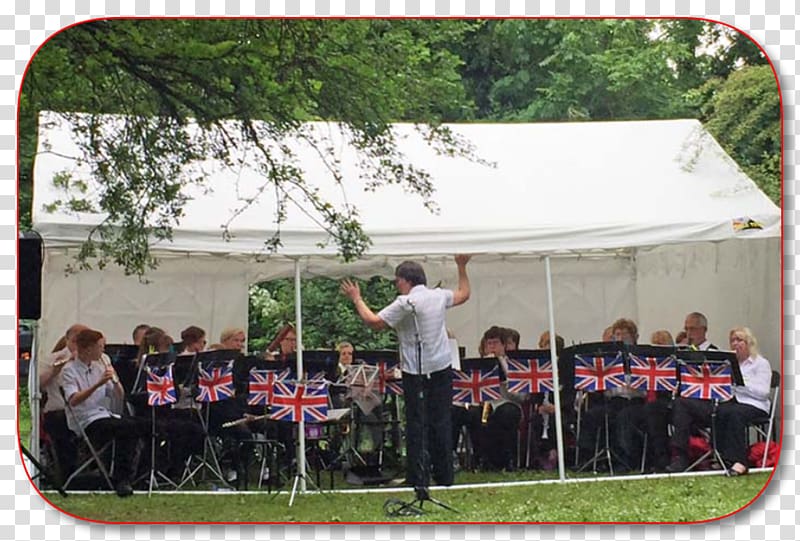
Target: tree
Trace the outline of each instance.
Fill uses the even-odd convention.
[[[306,349],[332,349],[340,341],[349,341],[360,350],[395,349],[397,345],[396,334],[389,332],[376,333],[363,324],[349,300],[339,293],[339,281],[325,278],[317,278],[302,281],[303,343]],[[250,351],[263,352],[282,326],[295,321],[294,294],[293,279],[280,279],[252,286],[250,290],[250,310],[248,340]],[[397,294],[392,280],[374,277],[360,283],[363,298],[368,305],[377,311],[393,300]]]
[[[489,20],[473,28],[458,50],[464,59],[462,71],[468,93],[475,103],[478,117],[509,121],[664,118],[680,115],[682,109],[681,90],[674,85],[675,73],[668,60],[674,48],[671,42],[653,37],[656,25],[654,21],[629,19],[615,20],[510,20]]]
[[[731,73],[726,79],[716,78],[688,94],[689,99],[694,100],[698,107],[703,121],[714,137],[756,183],[777,205],[781,205],[781,131],[780,98],[775,76],[770,66],[766,65],[744,67]]]
[[[370,19],[321,20],[279,19],[229,19],[113,20],[89,22],[63,31],[46,43],[32,61],[22,89],[20,117],[21,193],[29,194],[37,114],[44,109],[60,112],[76,126],[82,154],[101,190],[98,202],[84,197],[87,180],[65,175],[55,179],[72,194],[55,205],[73,212],[100,212],[106,216],[83,245],[79,258],[81,265],[117,263],[129,273],[141,274],[157,263],[150,252],[151,241],[168,238],[181,217],[187,185],[204,183],[204,176],[186,167],[207,155],[228,162],[236,160],[233,150],[245,142],[257,150],[257,166],[264,178],[262,189],[274,190],[279,196],[274,218],[278,224],[276,235],[264,241],[271,251],[280,247],[280,224],[285,220],[289,198],[296,198],[329,234],[345,260],[354,259],[370,246],[354,207],[337,208],[320,197],[313,183],[263,141],[281,141],[290,136],[304,137],[330,159],[326,141],[312,139],[302,122],[321,118],[341,123],[350,142],[361,152],[370,189],[393,182],[420,196],[422,203],[435,212],[434,187],[427,172],[407,162],[396,148],[390,122],[401,120],[424,121],[426,134],[445,151],[471,157],[470,147],[439,125],[443,118],[469,107],[457,71],[459,59],[445,48],[443,43],[456,39],[463,25],[455,21],[394,21]],[[116,126],[96,115],[75,115],[75,111],[124,114],[123,126]],[[336,179],[342,174],[330,158],[331,175]]]

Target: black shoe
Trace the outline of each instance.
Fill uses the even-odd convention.
[[[667,466],[666,465],[665,471],[668,473],[677,473],[684,472],[688,467],[688,462],[686,459],[676,458]]]
[[[133,489],[131,485],[128,481],[121,481],[116,484],[115,489],[117,495],[121,498],[131,496],[133,493]]]

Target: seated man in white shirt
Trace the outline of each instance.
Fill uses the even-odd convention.
[[[95,446],[101,446],[111,439],[115,439],[116,445],[114,476],[115,489],[118,495],[123,497],[132,495],[131,478],[135,470],[133,462],[139,440],[150,433],[149,421],[132,417],[121,417],[112,413],[109,408],[110,399],[115,398],[122,400],[124,391],[112,367],[101,360],[105,343],[103,335],[97,331],[86,328],[77,334],[75,341],[77,348],[76,359],[67,365],[62,372],[62,384],[64,395],[70,406],[72,415],[68,415],[68,423],[75,433],[81,427]]]
[[[65,366],[74,359],[76,352],[75,338],[80,331],[89,328],[81,324],[75,323],[65,333],[66,346],[62,349],[55,351],[49,355],[41,357],[38,363],[38,368],[40,388],[45,399],[42,406],[43,420],[43,429],[53,444],[57,460],[60,479],[62,483],[74,470],[77,451],[74,441],[74,436],[68,427],[65,412],[65,405],[60,390],[62,383],[61,373]]]

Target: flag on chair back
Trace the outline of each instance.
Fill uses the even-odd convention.
[[[499,386],[500,382],[497,367],[495,366],[490,369],[483,370],[479,369],[474,369],[465,371],[453,370],[453,378],[452,382],[453,394],[452,401],[457,404],[466,405],[475,404],[500,398]]]
[[[207,368],[200,366],[198,382],[199,393],[196,399],[199,402],[215,402],[225,400],[233,397],[234,393],[233,372],[233,361],[230,361],[221,366],[215,366]]]
[[[172,363],[166,367],[156,368],[148,368],[146,386],[148,394],[148,406],[163,406],[177,402],[177,397],[172,374]]]
[[[732,374],[730,364],[726,363],[704,363],[700,366],[684,364],[680,365],[680,397],[687,398],[726,401],[732,398]]]
[[[617,353],[615,357],[607,356],[595,356],[575,355],[574,382],[575,389],[588,392],[603,391],[624,386],[624,378],[625,374],[623,358],[621,353]]]
[[[553,383],[552,364],[549,359],[529,359],[525,360],[521,359],[509,359],[507,376],[508,388],[509,392],[524,393],[540,393],[553,390]]]
[[[270,370],[261,370],[251,369],[249,374],[248,405],[259,406],[264,406],[272,404],[272,400],[274,389],[274,384],[279,381],[285,380],[289,375],[289,368],[280,371]]]
[[[675,359],[672,355],[663,358],[653,357],[639,357],[632,353],[629,356],[631,380],[631,388],[636,389],[674,392],[677,386],[676,365]]]
[[[328,405],[328,385],[324,383],[310,383],[304,384],[285,381],[277,381],[274,386],[274,393],[272,399],[273,408],[270,412],[270,419],[294,422],[299,422],[301,418],[310,422],[327,421]]]

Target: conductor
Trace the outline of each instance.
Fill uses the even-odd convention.
[[[455,255],[458,272],[458,285],[455,291],[428,287],[425,272],[419,262],[405,261],[395,268],[395,284],[399,294],[395,300],[376,314],[363,301],[358,284],[349,280],[342,281],[340,291],[352,300],[361,319],[373,330],[381,330],[390,327],[396,330],[399,339],[402,379],[406,408],[407,483],[416,488],[427,488],[429,481],[428,462],[432,467],[432,477],[437,485],[452,485],[454,478],[452,455],[450,405],[452,398],[451,354],[445,324],[445,309],[462,304],[470,298],[470,287],[466,268],[470,255]],[[423,447],[425,437],[428,445]]]

